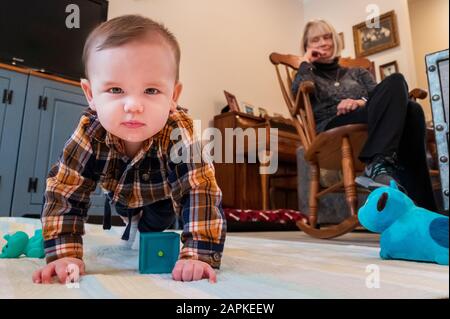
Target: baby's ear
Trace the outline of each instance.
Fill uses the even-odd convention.
[[[172,98],[170,111],[173,112],[176,110],[178,103],[179,98],[181,94],[182,90],[183,87],[181,82],[177,82],[174,87],[173,95]]]
[[[85,79],[81,79],[80,82],[81,87],[84,93],[90,108],[95,111],[95,106],[93,101],[93,97],[92,90],[89,80]]]

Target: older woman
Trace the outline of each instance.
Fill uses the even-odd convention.
[[[408,86],[403,76],[398,73],[389,76],[377,85],[371,74],[367,70],[360,68],[344,68],[338,64],[341,48],[336,32],[332,25],[323,20],[314,20],[307,23],[304,30],[301,49],[303,54],[300,58],[299,68],[291,89],[296,95],[301,81],[310,80],[315,83],[315,94],[311,98],[317,131],[320,132],[348,124],[364,123],[368,125],[368,138],[358,158],[367,164],[363,175],[356,178],[356,183],[371,189],[383,185],[388,185],[391,180],[395,180],[419,206],[432,210],[436,210],[426,158],[425,137],[425,119],[421,106],[408,98]]]

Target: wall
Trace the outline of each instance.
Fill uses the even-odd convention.
[[[211,126],[214,115],[219,114],[222,107],[227,104],[223,93],[224,89],[235,94],[238,99],[259,106],[265,107],[271,115],[274,111],[288,116],[275,76],[274,69],[268,58],[269,54],[274,51],[285,52],[298,52],[299,35],[304,23],[303,18],[302,2],[298,0],[230,0],[224,1],[207,0],[109,0],[109,19],[124,14],[138,13],[164,23],[178,38],[182,49],[180,79],[185,86],[179,103],[188,108],[193,118],[202,120],[202,127]]]
[[[410,30],[410,24],[407,0],[343,0],[339,1],[325,0],[303,0],[304,12],[304,19],[305,23],[310,20],[316,18],[321,18],[327,20],[335,27],[337,32],[344,32],[345,48],[341,55],[355,57],[352,26],[363,22],[369,14],[365,8],[370,4],[376,4],[379,8],[380,15],[392,10],[396,12],[400,45],[382,52],[367,56],[370,60],[374,61],[377,73],[377,80],[380,81],[379,65],[396,60],[398,62],[399,70],[406,78],[411,88],[415,87],[417,82]]]
[[[425,63],[425,55],[434,52],[449,48],[449,4],[448,0],[408,0],[411,25],[411,30],[415,60],[415,66],[417,73],[417,81],[418,87],[427,89],[428,86]],[[428,98],[421,102],[426,112],[427,118],[432,119],[429,100]]]

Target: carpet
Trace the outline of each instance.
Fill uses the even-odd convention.
[[[348,298],[449,298],[449,267],[434,264],[392,260],[381,260],[378,256],[379,248],[352,245],[300,242],[242,237],[231,233],[227,238],[221,268],[218,272],[218,282],[212,285],[206,280],[195,282],[174,282],[170,274],[152,275],[141,275],[138,271],[138,251],[125,248],[120,245],[123,228],[117,226],[105,232],[100,225],[87,224],[84,238],[85,256],[87,275],[83,276],[79,284],[79,288],[69,288],[62,284],[42,285],[32,283],[31,276],[34,270],[44,265],[44,260],[24,258],[14,259],[0,259],[0,298],[155,298],[159,299],[180,298],[273,299]],[[41,227],[39,220],[24,218],[0,218],[0,246],[4,245],[3,235],[20,230],[32,235],[35,228]]]

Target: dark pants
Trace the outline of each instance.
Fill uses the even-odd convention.
[[[378,154],[389,156],[397,154],[399,163],[402,168],[399,172],[399,180],[407,191],[409,196],[419,206],[433,211],[437,210],[433,194],[426,154],[426,130],[425,117],[421,106],[408,98],[408,86],[403,76],[397,73],[389,76],[379,83],[371,93],[365,107],[359,108],[352,112],[336,117],[327,125],[326,130],[343,125],[363,123],[368,124],[368,138],[359,156],[361,161],[368,163]]]
[[[173,209],[172,200],[170,199],[165,199],[140,208],[129,208],[118,203],[115,205],[116,211],[119,215],[129,218],[129,221],[122,238],[126,240],[129,238],[129,234],[131,218],[136,215],[142,210],[142,216],[138,223],[138,228],[139,232],[158,232],[163,231],[171,227],[174,223],[176,219],[176,215]]]

